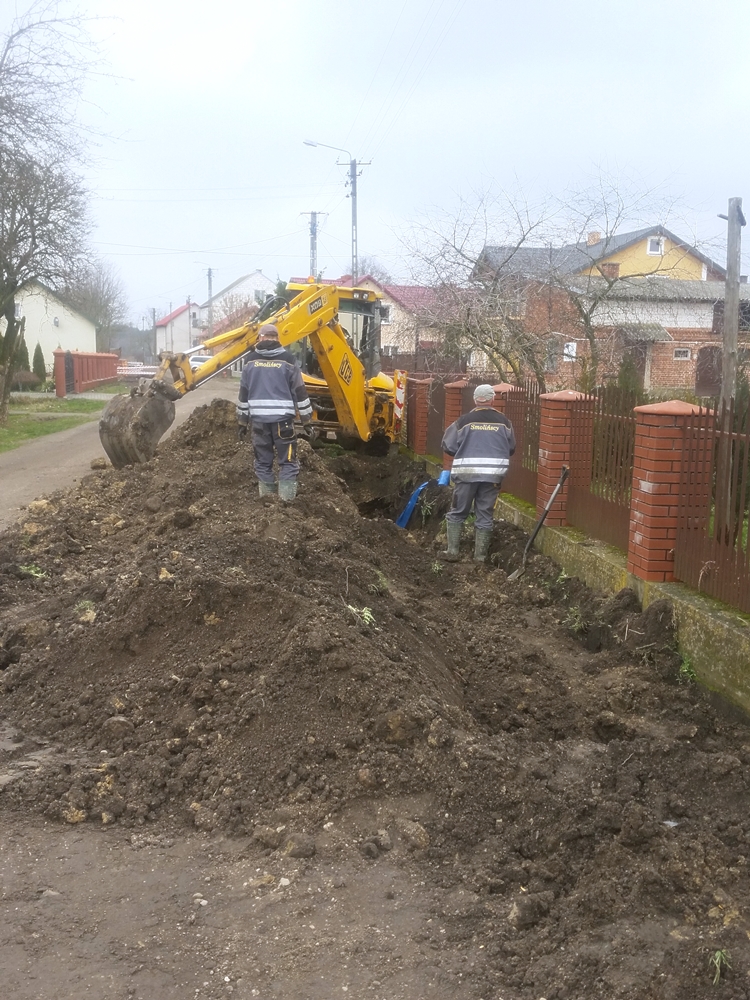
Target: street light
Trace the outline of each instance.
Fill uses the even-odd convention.
[[[345,154],[349,160],[349,179],[351,194],[352,218],[351,252],[352,260],[351,268],[352,272],[352,286],[356,285],[358,274],[357,229],[357,160],[353,158],[348,150],[338,147],[310,140],[302,140],[306,146],[328,148]]]

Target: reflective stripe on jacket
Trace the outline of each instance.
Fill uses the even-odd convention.
[[[244,361],[239,392],[238,415],[241,421],[244,414],[259,422],[270,423],[295,417],[297,412],[304,423],[312,418],[312,408],[299,366],[293,354],[275,342],[271,342],[266,346],[257,345]]]
[[[454,457],[451,475],[458,482],[489,482],[500,483],[508,470],[510,457],[514,453],[516,444],[512,425],[505,415],[490,407],[478,407],[463,415],[446,429],[442,443],[443,451]]]

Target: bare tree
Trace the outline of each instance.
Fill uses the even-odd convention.
[[[65,286],[75,263],[84,254],[88,225],[84,192],[79,179],[64,168],[0,151],[0,316],[5,320],[0,341],[0,424],[6,422],[12,372],[20,341],[21,324],[16,315],[16,294],[36,281],[58,289]]]
[[[81,157],[87,132],[83,129],[77,113],[84,83],[96,62],[97,54],[86,28],[92,19],[76,12],[65,15],[60,0],[34,0],[25,12],[13,20],[7,33],[0,37],[0,149],[28,156],[54,156],[57,160]]]
[[[358,266],[360,278],[368,275],[383,285],[393,283],[392,276],[385,266],[379,261],[377,257],[369,255],[359,255]]]
[[[418,221],[402,239],[412,266],[412,279],[432,290],[417,315],[417,323],[430,333],[439,350],[452,357],[475,351],[480,357],[480,366],[493,368],[504,378],[510,373],[518,377],[530,369],[542,383],[544,374],[545,338],[528,333],[523,324],[520,306],[523,283],[511,264],[516,254],[545,227],[549,213],[545,205],[533,209],[520,197],[479,193],[472,201],[462,200],[457,214],[440,213]],[[489,267],[483,261],[483,252],[488,243],[502,247],[502,256]]]
[[[97,349],[106,352],[111,349],[111,336],[113,327],[123,322],[127,312],[127,301],[122,283],[111,264],[100,260],[85,263],[76,274],[72,275],[61,294],[75,309],[90,320],[96,326]]]
[[[532,210],[519,194],[497,198],[484,193],[461,203],[458,213],[430,218],[415,225],[404,241],[412,261],[414,277],[432,289],[422,320],[443,344],[479,352],[501,374],[532,374],[543,388],[560,345],[555,335],[584,342],[587,348],[577,353],[574,367],[577,383],[582,389],[598,383],[603,371],[611,367],[617,348],[610,329],[608,339],[602,335],[610,302],[626,282],[655,276],[683,277],[697,245],[673,240],[664,225],[675,207],[655,194],[601,174],[596,183]],[[669,251],[622,273],[610,258],[621,245],[627,245],[626,230],[645,233],[659,226]]]
[[[92,66],[91,47],[86,30],[87,19],[79,14],[63,15],[58,0],[34,0],[25,13],[14,19],[7,33],[0,36],[0,424],[6,422],[12,376],[23,326],[16,316],[16,295],[35,281],[59,290],[65,286],[84,253],[88,225],[84,187],[73,167],[83,158],[86,134],[77,117],[82,86]]]

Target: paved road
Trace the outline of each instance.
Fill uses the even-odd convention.
[[[34,499],[57,490],[68,488],[90,472],[90,463],[94,458],[105,457],[98,435],[98,420],[93,420],[77,427],[38,438],[11,451],[0,454],[0,531],[19,518],[20,509]],[[176,416],[172,429],[182,424],[196,407],[208,403],[215,397],[237,400],[238,380],[215,378],[175,404]]]

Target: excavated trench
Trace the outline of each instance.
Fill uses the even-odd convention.
[[[434,558],[450,490],[430,485],[405,532],[392,522],[425,472],[401,455],[380,459],[315,452],[303,444],[300,496],[294,506],[255,496],[248,449],[235,440],[233,406],[218,401],[196,412],[146,466],[94,473],[76,489],[32,504],[20,525],[0,536],[0,726],[0,768],[13,779],[0,783],[0,818],[43,817],[48,824],[237,838],[268,861],[305,857],[306,873],[342,865],[372,886],[382,866],[421,887],[421,916],[399,931],[433,996],[467,998],[692,998],[715,996],[708,961],[720,951],[730,958],[719,969],[723,997],[748,997],[747,856],[750,851],[750,738],[747,723],[708,701],[676,654],[671,608],[661,601],[643,613],[629,590],[605,600],[535,555],[524,578],[510,584],[506,570],[517,565],[527,536],[511,525],[496,525],[489,566],[444,565]],[[389,967],[373,943],[360,960],[383,995],[406,996],[405,959]],[[33,751],[34,768],[11,765]],[[293,917],[281,941],[292,941]]]

